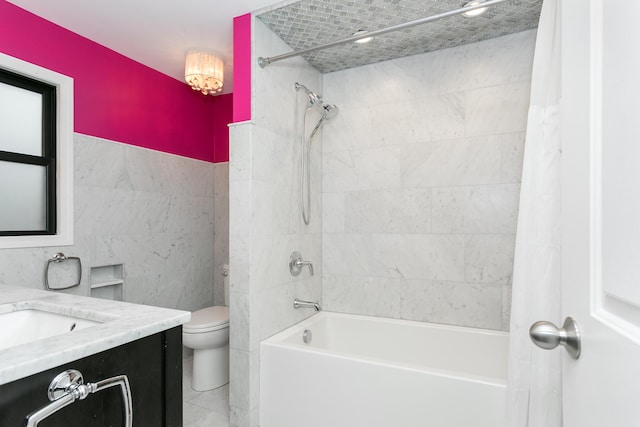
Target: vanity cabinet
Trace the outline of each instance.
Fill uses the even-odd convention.
[[[48,385],[58,374],[68,369],[75,369],[82,373],[85,384],[124,374],[128,377],[132,396],[133,410],[133,426],[138,427],[182,427],[182,327],[178,326],[119,346],[0,386],[0,426],[23,426],[26,415],[50,403],[47,394]],[[119,386],[90,394],[83,400],[78,400],[42,421],[40,427],[123,427],[123,400]],[[24,358],[31,357],[25,353]]]

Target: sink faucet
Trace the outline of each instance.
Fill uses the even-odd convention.
[[[313,308],[317,312],[321,310],[319,303],[313,302],[300,300],[296,298],[297,299],[294,299],[293,307],[296,309],[301,308]]]
[[[314,273],[313,270],[313,264],[309,261],[304,261],[299,251],[294,251],[290,256],[289,262],[289,266],[290,272],[293,276],[298,276],[302,270],[302,267],[307,266],[309,269],[310,274],[312,277]]]

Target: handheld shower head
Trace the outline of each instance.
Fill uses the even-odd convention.
[[[296,91],[303,90],[307,96],[308,101],[303,116],[301,144],[302,146],[301,153],[302,157],[301,168],[300,199],[300,204],[304,223],[308,225],[310,220],[310,209],[311,205],[310,194],[310,183],[311,179],[310,170],[310,160],[311,144],[314,137],[325,121],[333,119],[338,113],[338,106],[324,103],[321,96],[310,90],[303,85],[296,82],[295,87]],[[314,105],[322,115],[311,132],[305,139],[307,113],[311,110]]]
[[[339,110],[337,106],[332,104],[323,104],[323,117],[327,118],[326,119],[326,120],[330,120],[336,117],[337,115]]]
[[[324,104],[321,106],[322,110],[322,115],[320,119],[312,131],[309,137],[308,141],[309,145],[313,139],[313,138],[322,125],[325,121],[333,119],[338,113],[338,107],[332,104]]]

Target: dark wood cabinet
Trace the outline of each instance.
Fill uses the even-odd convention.
[[[82,373],[85,383],[93,382],[123,374],[127,375],[130,385],[133,403],[133,426],[138,427],[182,427],[182,328],[180,326],[48,370],[0,386],[0,427],[23,426],[25,416],[49,403],[47,388],[55,376],[68,369],[76,369]],[[77,401],[44,420],[39,426],[46,427],[123,427],[123,403],[119,386],[88,395],[86,399]]]

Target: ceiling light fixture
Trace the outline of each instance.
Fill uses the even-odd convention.
[[[373,38],[374,37],[367,37],[357,40],[353,41],[356,43],[362,44],[370,42]],[[359,30],[352,34],[352,36],[358,36],[369,32],[365,30]]]
[[[470,17],[475,17],[480,15],[486,12],[487,8],[488,7],[481,7],[483,8],[479,8],[468,11],[463,13],[463,16]],[[463,4],[462,8],[466,7],[479,5],[485,2],[484,0],[472,0]]]
[[[210,94],[214,95],[222,91],[224,77],[223,64],[222,59],[218,57],[213,53],[201,50],[192,50],[187,53],[185,65],[185,80],[191,86],[193,90],[197,90],[206,95]]]

